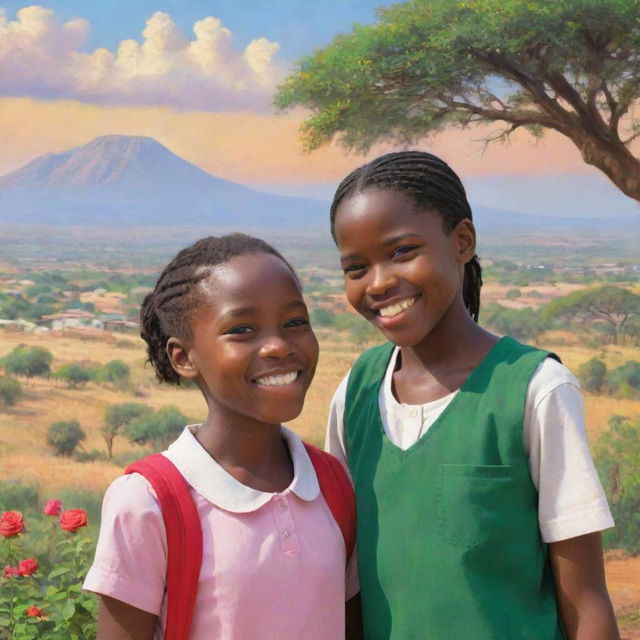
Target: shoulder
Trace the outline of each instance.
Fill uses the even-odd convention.
[[[349,382],[347,386],[347,395],[355,388],[367,387],[378,382],[385,374],[387,366],[395,348],[394,344],[387,342],[368,349],[361,354],[354,363],[350,373]]]
[[[331,412],[337,412],[343,414],[347,389],[351,372],[351,368],[340,382],[333,395],[331,403]]]
[[[157,497],[149,482],[141,475],[137,473],[131,473],[116,478],[108,488],[105,494],[103,504],[103,520],[108,514],[139,518],[149,515],[162,516],[161,511]]]
[[[550,394],[559,392],[563,392],[572,395],[581,395],[581,391],[579,382],[569,369],[563,364],[551,357],[547,357],[542,360],[534,372],[530,380],[528,392],[528,399],[537,404]]]

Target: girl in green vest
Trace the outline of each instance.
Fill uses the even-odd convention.
[[[331,209],[331,230],[339,252],[349,304],[382,332],[389,342],[369,350],[359,358],[333,397],[326,447],[350,467],[356,491],[358,515],[358,557],[366,640],[613,640],[619,637],[605,583],[600,531],[614,525],[587,447],[578,381],[552,354],[520,344],[509,337],[499,338],[477,324],[482,280],[471,211],[460,179],[445,162],[428,153],[411,151],[384,155],[352,172],[339,185]]]

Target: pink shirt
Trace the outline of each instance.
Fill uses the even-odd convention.
[[[320,492],[315,471],[302,442],[297,435],[283,427],[282,432],[290,451],[294,467],[294,478],[287,490],[277,494],[260,492],[239,483],[214,461],[187,428],[164,454],[176,465],[191,486],[191,493],[201,518],[203,533],[203,560],[190,640],[339,640],[344,637],[344,602],[358,592],[357,571],[353,560],[345,578],[345,547],[341,532]],[[154,639],[162,640],[166,605],[164,594],[166,567],[166,538],[161,512],[154,492],[143,476],[132,474],[115,479],[105,494],[100,533],[94,561],[83,586],[87,590],[110,596],[159,616]]]

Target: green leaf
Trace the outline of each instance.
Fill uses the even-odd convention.
[[[61,613],[64,620],[67,621],[72,618],[75,612],[75,603],[72,601],[68,601],[66,605],[62,609]]]
[[[49,579],[52,579],[59,576],[64,575],[65,575],[73,570],[69,567],[62,565],[61,565],[52,570],[49,574]]]

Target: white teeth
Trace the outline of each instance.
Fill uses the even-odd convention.
[[[414,297],[403,300],[398,303],[384,307],[379,309],[378,312],[381,317],[391,317],[396,315],[405,310],[414,304],[417,298]]]
[[[285,374],[273,376],[268,376],[256,379],[257,384],[264,386],[281,386],[289,384],[293,382],[298,376],[298,371],[294,371]]]

